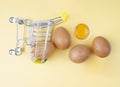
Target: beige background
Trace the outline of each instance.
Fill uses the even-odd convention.
[[[120,0],[1,0],[0,3],[0,43],[0,87],[120,87]],[[69,18],[67,22],[61,25],[67,27],[71,34],[72,38],[72,45],[69,49],[65,50],[56,50],[56,51],[49,59],[45,64],[33,64],[30,59],[28,50],[25,50],[24,54],[20,56],[12,56],[8,54],[9,49],[14,48],[15,46],[15,34],[16,36],[15,28],[15,24],[13,24],[9,23],[8,19],[12,16],[16,17],[21,16],[27,18],[29,18],[35,20],[42,20],[51,18],[61,15],[59,14],[64,11],[65,11],[69,14]],[[81,64],[76,64],[71,62],[69,59],[68,55],[69,51],[74,45],[79,44],[84,44],[90,46],[94,37],[100,35],[106,37],[110,42],[112,47],[112,51],[110,55],[105,59],[100,59],[100,58],[93,55],[85,62]],[[91,38],[87,41],[83,42],[75,38],[72,32],[74,31],[75,26],[80,23],[84,23],[88,25],[90,27],[92,31]]]

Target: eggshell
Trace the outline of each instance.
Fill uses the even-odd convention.
[[[108,56],[110,54],[111,48],[110,44],[107,39],[101,36],[98,36],[94,38],[92,45],[93,50],[96,55],[102,58],[104,58]]]
[[[80,63],[86,61],[84,60],[88,59],[89,55],[90,57],[91,52],[90,48],[86,46],[82,45],[78,45],[74,46],[71,50],[70,49],[69,56],[71,60],[72,61],[76,63]]]
[[[37,43],[34,47],[32,51],[33,55],[34,56],[38,59],[41,59],[43,57],[44,47],[44,43]],[[47,45],[46,51],[46,55],[45,55],[47,59],[53,52],[54,52],[55,48],[52,42],[48,42]]]
[[[70,47],[71,43],[71,38],[69,33],[67,29],[63,27],[60,27],[56,28],[56,29],[53,33],[53,35],[52,40],[56,48],[64,50],[62,49],[66,49]]]

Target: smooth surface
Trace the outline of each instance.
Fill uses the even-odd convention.
[[[0,3],[0,41],[1,39],[0,48],[0,87],[120,87],[120,0],[50,0],[1,0]],[[16,17],[21,16],[27,18],[29,18],[35,20],[41,20],[46,19],[53,18],[60,15],[62,11],[66,11],[69,15],[69,18],[67,22],[62,24],[63,26],[67,27],[71,34],[72,38],[72,45],[69,49],[65,50],[56,50],[56,51],[49,59],[45,64],[40,64],[42,65],[32,63],[29,56],[29,51],[26,49],[22,56],[12,56],[8,54],[9,49],[14,48],[15,46],[16,28],[15,24],[13,24],[9,23],[9,17],[13,16]],[[68,55],[70,48],[77,44],[82,44],[91,45],[93,38],[99,35],[101,35],[105,37],[110,41],[112,49],[111,54],[106,59],[102,59],[93,55],[85,62],[81,64],[76,64],[71,62],[68,56]],[[88,25],[88,27],[90,27],[92,31],[91,38],[87,41],[81,41],[76,38],[75,37],[73,33],[75,26],[80,23],[84,23]]]

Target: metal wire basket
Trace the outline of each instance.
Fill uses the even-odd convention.
[[[9,54],[12,55],[17,55],[17,56],[21,55],[24,50],[24,47],[26,43],[30,48],[30,52],[31,60],[34,62],[44,63],[47,59],[46,55],[47,45],[48,42],[51,41],[53,28],[54,26],[59,24],[63,22],[64,22],[63,16],[60,16],[52,19],[41,21],[36,21],[34,22],[28,19],[25,19],[21,17],[16,18],[14,17],[10,17],[9,21],[12,23],[16,23],[16,48],[14,49],[9,50]],[[37,59],[37,53],[36,49],[34,53],[32,52],[35,46],[37,50],[38,49],[37,46],[38,44],[42,44],[41,47],[38,48],[42,50],[40,51],[41,57],[40,55],[41,59]],[[28,39],[29,42],[26,41],[26,39],[25,35],[27,27],[29,29],[27,33],[29,33]]]

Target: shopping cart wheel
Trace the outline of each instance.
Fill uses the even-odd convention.
[[[15,49],[16,55],[18,55],[18,56],[22,54],[22,48],[18,47]]]
[[[10,49],[12,50],[9,50],[9,54],[12,55],[16,55],[16,53],[14,49]]]
[[[14,17],[10,17],[9,20],[10,23],[13,23],[14,21]]]
[[[25,23],[24,22],[23,20],[19,20],[18,23],[19,24],[21,25]]]
[[[40,62],[44,63],[48,60],[46,59],[45,59]]]

